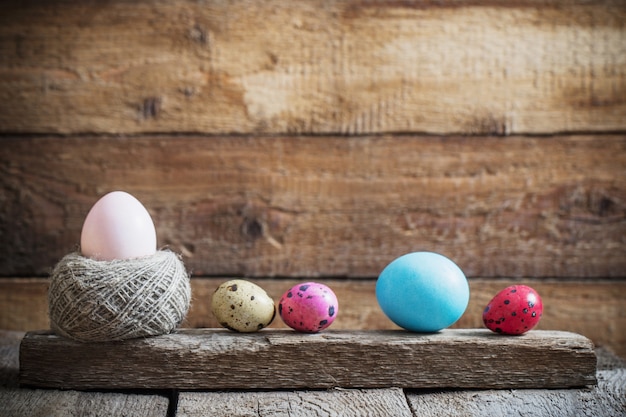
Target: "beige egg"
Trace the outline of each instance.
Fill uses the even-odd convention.
[[[276,314],[276,310],[274,302],[261,287],[249,281],[238,279],[234,279],[226,282],[220,285],[213,295],[211,308],[213,313],[220,325],[231,330],[239,332],[255,332],[271,324]]]

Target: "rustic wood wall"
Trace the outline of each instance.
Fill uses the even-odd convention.
[[[61,256],[77,248],[82,222],[91,205],[108,190],[123,189],[137,196],[154,216],[160,245],[180,252],[193,275],[194,302],[186,326],[216,326],[208,310],[212,290],[227,277],[249,277],[268,289],[274,299],[297,280],[314,279],[329,283],[338,293],[342,310],[335,329],[393,328],[377,307],[373,291],[377,274],[395,257],[414,250],[435,250],[453,259],[470,277],[471,305],[456,327],[479,327],[482,308],[498,290],[512,283],[532,284],[543,296],[546,309],[540,328],[578,331],[626,356],[626,6],[623,1],[520,0],[508,2],[482,0],[385,2],[381,1],[107,1],[47,1],[4,1],[0,7],[0,328],[26,330],[47,327],[46,302],[47,273]]]

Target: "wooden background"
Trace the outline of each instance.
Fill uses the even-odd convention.
[[[483,0],[386,2],[382,1],[121,1],[33,1],[0,2],[0,328],[14,330],[47,329],[47,275],[62,255],[77,249],[84,216],[101,195],[120,188],[138,197],[154,217],[160,246],[180,252],[193,276],[193,303],[186,327],[217,326],[208,308],[213,290],[228,277],[248,277],[263,286],[276,300],[292,283],[313,279],[332,285],[341,301],[337,329],[393,329],[378,307],[373,293],[377,275],[393,258],[418,249],[440,252],[455,261],[470,278],[471,305],[456,327],[481,327],[481,309],[497,291],[515,282],[534,286],[544,298],[545,314],[539,328],[576,331],[626,357],[626,6],[623,1],[518,0],[513,2]]]

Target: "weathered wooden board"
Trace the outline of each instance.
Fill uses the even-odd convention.
[[[471,137],[393,136],[369,137],[209,137],[205,136],[97,137],[0,137],[0,233],[0,273],[5,276],[47,274],[60,258],[77,247],[84,218],[92,205],[105,193],[119,188],[131,192],[143,202],[155,220],[159,244],[182,254],[189,269],[197,275],[376,277],[391,260],[405,253],[420,250],[440,252],[454,260],[471,277],[624,277],[626,262],[626,135],[598,135],[594,136],[520,137]]]
[[[158,393],[147,393],[139,394],[131,392],[121,393],[116,393],[45,390],[19,388],[18,378],[19,374],[19,346],[24,333],[0,330],[0,415],[5,417],[44,416],[57,416],[61,417],[70,416],[135,416],[139,417],[166,416],[169,408],[169,398]]]
[[[193,416],[206,415],[230,417],[234,415],[254,417],[312,415],[318,416],[351,415],[412,415],[419,416],[440,415],[436,411],[443,411],[443,415],[465,415],[500,416],[505,410],[514,413],[531,411],[534,416],[554,416],[578,414],[601,416],[606,415],[617,416],[623,414],[625,398],[623,394],[626,382],[626,362],[605,349],[599,348],[597,352],[597,387],[590,388],[559,390],[522,390],[440,391],[403,391],[392,388],[388,389],[305,391],[211,392],[182,392],[172,395],[168,416]],[[153,396],[150,403],[143,403],[146,413],[132,405],[138,398],[124,399],[117,393],[85,392],[81,393],[43,390],[17,389],[19,343],[24,333],[0,331],[0,391],[8,388],[3,386],[8,382],[10,396],[0,393],[3,415],[11,416],[5,404],[11,405],[11,410],[17,410],[18,399],[27,401],[31,408],[19,408],[25,412],[15,415],[91,415],[96,409],[93,405],[100,404],[101,415],[161,415],[163,397]],[[50,403],[32,400],[35,392],[51,399]],[[108,396],[117,399],[118,408],[110,407],[115,401],[101,401]],[[64,400],[73,405],[63,403],[58,407],[51,407]],[[406,414],[410,404],[412,414]],[[85,407],[79,408],[72,406],[79,404]],[[85,399],[92,395],[91,402]],[[534,407],[529,410],[529,403]]]
[[[19,367],[19,346],[24,334],[24,332],[0,330],[0,389],[7,387],[18,387]]]
[[[582,390],[578,389],[540,390],[533,389],[519,390],[452,391],[429,393],[408,393],[407,398],[415,416],[426,417],[450,416],[455,417],[492,417],[518,415],[561,417],[580,416],[626,416],[626,368],[598,372],[598,385],[592,389]]]
[[[541,390],[532,389],[520,390],[486,390],[427,392],[411,391],[405,393],[398,389],[321,391],[269,392],[181,392],[179,399],[177,416],[246,416],[251,417],[272,416],[407,416],[423,417],[454,416],[498,417],[506,415],[530,415],[538,417],[601,416],[623,416],[626,410],[626,368],[598,372],[598,386],[591,389]]]
[[[0,404],[2,417],[47,416],[74,416],[95,417],[99,416],[124,417],[128,416],[139,417],[167,417],[169,402],[168,397],[152,394],[112,393],[31,389],[0,389]]]
[[[540,293],[544,302],[544,315],[537,329],[544,330],[563,330],[585,335],[597,345],[610,347],[619,355],[626,357],[626,280],[546,280],[473,279],[469,280],[471,296],[466,312],[453,327],[458,328],[482,328],[482,310],[497,292],[509,285],[524,283],[532,286]],[[47,279],[0,279],[0,329],[33,330],[49,328],[47,312]],[[381,311],[375,297],[375,280],[317,279],[332,287],[340,302],[340,312],[338,318],[333,324],[332,330],[380,330],[397,328]],[[183,325],[192,328],[220,327],[210,310],[212,295],[216,288],[228,278],[195,278],[191,280],[193,299],[190,311]],[[254,279],[253,281],[263,287],[274,300],[278,301],[283,292],[300,281],[292,279]],[[285,328],[282,322],[278,317],[272,324],[271,328]]]
[[[25,331],[45,328],[49,328],[48,309],[48,301],[47,297],[49,280],[46,278],[2,278],[0,281],[0,329],[18,331]]]
[[[199,417],[204,416],[225,417],[240,416],[277,417],[281,416],[298,417],[309,417],[340,416],[344,417],[369,416],[381,416],[410,417],[414,416],[409,407],[404,392],[400,389],[368,389],[364,390],[346,389],[323,391],[288,391],[254,392],[183,392],[179,394],[177,417]]]
[[[0,330],[0,415],[6,417],[44,416],[48,417],[57,416],[61,417],[70,416],[125,416],[148,417],[167,416],[169,408],[169,398],[158,393],[147,393],[139,394],[131,392],[122,393],[108,392],[92,392],[45,390],[18,388],[19,362],[19,346],[24,333],[18,332],[9,332]]]
[[[568,131],[616,131],[626,129],[626,10],[622,1],[518,0],[514,2],[475,1],[391,2],[281,0],[266,2],[244,1],[110,1],[106,3],[75,1],[26,2],[19,0],[0,3],[0,131],[51,133],[101,132],[114,133],[160,132],[323,133],[421,132],[442,133],[550,133]]]
[[[164,388],[220,390],[227,389],[294,389],[307,388],[324,389],[336,387],[353,388],[556,388],[583,386],[595,383],[596,358],[591,341],[574,333],[551,331],[533,331],[518,337],[504,337],[482,329],[444,330],[435,334],[417,334],[401,331],[361,331],[347,332],[329,331],[317,334],[302,334],[287,330],[267,330],[251,334],[240,334],[218,329],[182,329],[174,334],[115,343],[86,344],[72,341],[47,332],[31,332],[26,335],[20,346],[20,384],[59,388],[139,388],[153,389]]]

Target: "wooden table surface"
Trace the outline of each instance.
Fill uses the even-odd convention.
[[[165,390],[145,391],[108,391],[52,390],[25,388],[18,386],[19,360],[19,344],[25,333],[10,331],[0,331],[0,408],[3,416],[63,416],[68,415],[149,416],[334,416],[382,415],[387,416],[432,416],[445,415],[482,416],[499,415],[569,416],[573,415],[626,416],[626,361],[601,348],[597,349],[598,363],[597,386],[587,388],[549,390],[527,389],[520,390],[420,391],[404,390],[392,387],[385,389],[352,389],[276,391],[214,392]]]

